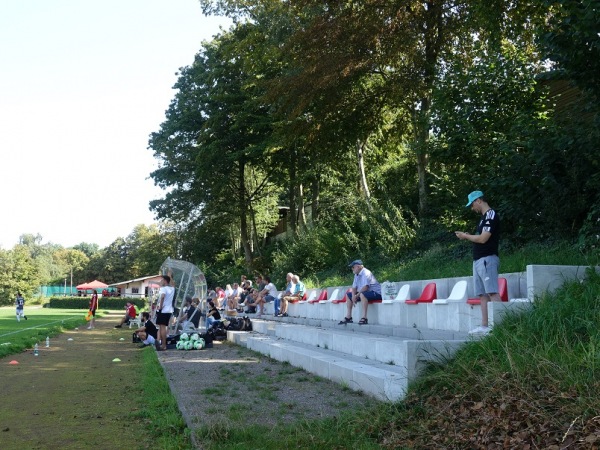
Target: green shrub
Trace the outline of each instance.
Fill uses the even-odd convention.
[[[88,309],[89,307],[90,297],[51,297],[49,302],[45,306],[50,308],[65,309]],[[124,309],[128,301],[134,304],[138,310],[144,308],[147,304],[147,300],[143,298],[110,297],[109,297],[107,298],[99,298],[99,308],[111,310],[117,310]]]

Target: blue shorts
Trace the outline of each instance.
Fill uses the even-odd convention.
[[[266,295],[264,298],[265,302],[267,303],[272,302],[276,300],[276,297],[275,297],[271,295]]]
[[[499,292],[498,281],[499,257],[496,255],[483,257],[473,262],[473,269],[474,291],[475,295],[479,296],[484,295],[494,294]]]
[[[359,292],[365,296],[368,302],[379,300],[383,300],[382,299],[381,293],[376,293],[375,291],[370,290],[366,291]],[[347,295],[349,301],[351,301],[352,297],[352,292],[348,292]],[[359,303],[361,301],[360,296],[356,299]]]

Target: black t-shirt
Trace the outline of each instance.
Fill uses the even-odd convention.
[[[220,314],[217,308],[215,307],[214,307],[210,309],[207,315],[212,317],[217,320],[220,320],[221,318]]]
[[[195,327],[197,328],[199,327],[200,313],[196,311],[196,309],[192,304],[187,311],[186,315],[188,320],[192,322]]]
[[[156,339],[158,331],[156,326],[155,325],[152,321],[149,320],[144,324],[146,333]]]
[[[475,234],[479,235],[486,231],[491,233],[491,235],[487,242],[483,244],[473,243],[473,260],[477,260],[483,257],[494,255],[499,256],[498,252],[500,231],[500,219],[498,214],[493,209],[489,209],[484,215],[482,215]]]

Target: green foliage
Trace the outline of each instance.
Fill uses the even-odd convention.
[[[555,62],[567,78],[575,81],[580,88],[586,91],[594,97],[596,102],[600,99],[600,37],[598,33],[598,19],[600,12],[600,3],[596,0],[571,1],[567,0],[536,0],[533,4],[538,4],[548,9],[548,20],[539,26],[539,40],[547,58]]]
[[[133,303],[139,311],[147,306],[147,300],[142,298],[132,298],[110,297],[100,297],[98,303],[99,309],[104,310],[121,310],[125,308],[127,302]],[[51,297],[45,307],[55,309],[88,309],[89,307],[90,297]]]
[[[25,298],[31,297],[36,290],[40,283],[38,267],[27,248],[23,245],[17,245],[11,250],[7,251],[0,249],[0,271],[3,275],[0,278],[0,305],[7,305],[14,304],[17,292],[20,292]]]

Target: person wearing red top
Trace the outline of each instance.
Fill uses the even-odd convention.
[[[98,307],[98,295],[96,290],[93,290],[89,305],[89,310],[91,313],[91,318],[89,324],[88,329],[93,329],[95,326],[95,314]]]
[[[121,328],[123,324],[129,324],[130,319],[134,319],[138,316],[137,315],[136,309],[134,304],[128,301],[125,308],[126,308],[126,313],[119,324],[114,327],[117,328]]]

